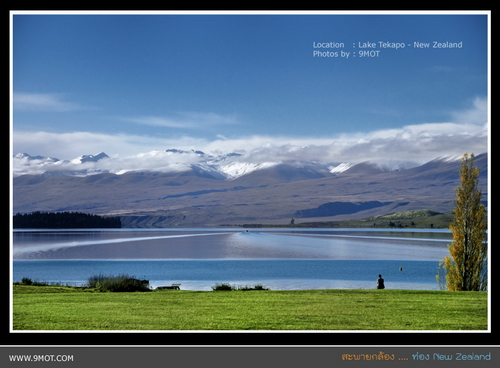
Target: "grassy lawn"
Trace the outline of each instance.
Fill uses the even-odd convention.
[[[13,304],[13,330],[483,330],[487,329],[487,292],[462,292],[395,290],[345,290],[341,289],[323,290],[269,291],[159,291],[126,293],[94,292],[90,290],[66,287],[14,285]]]

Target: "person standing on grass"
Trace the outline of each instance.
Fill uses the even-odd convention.
[[[385,279],[383,279],[381,274],[378,275],[377,284],[377,289],[385,289],[384,280]]]

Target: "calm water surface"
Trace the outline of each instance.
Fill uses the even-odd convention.
[[[437,289],[435,277],[438,262],[448,254],[447,245],[452,238],[448,230],[421,230],[389,231],[385,229],[281,229],[249,230],[216,228],[218,229],[117,229],[63,230],[16,230],[13,234],[14,282],[26,277],[41,281],[84,284],[90,275],[123,273],[150,280],[152,287],[181,282],[181,289],[208,290],[217,282],[227,282],[237,285],[252,285],[259,283],[274,289],[374,288],[378,273],[383,274],[387,288],[420,289]]]

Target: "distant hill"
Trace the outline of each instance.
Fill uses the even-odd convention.
[[[351,214],[366,210],[372,209],[385,206],[391,204],[392,202],[367,201],[369,202],[331,202],[325,203],[321,205],[316,208],[296,211],[295,216],[299,218],[322,217]]]
[[[341,221],[326,222],[300,223],[299,226],[306,227],[327,227],[350,228],[436,228],[448,228],[454,216],[453,213],[441,213],[429,210],[417,210],[413,211],[404,211],[370,217],[362,219],[356,219]]]
[[[438,158],[419,166],[365,163],[355,165],[339,164],[343,169],[315,162],[289,162],[277,164],[238,162],[243,159],[237,155],[227,155],[217,161],[212,157],[204,158],[201,151],[186,152],[168,152],[168,159],[178,160],[180,155],[189,155],[206,161],[176,171],[130,171],[118,173],[104,172],[83,175],[81,170],[68,170],[69,175],[53,171],[15,176],[13,180],[13,213],[28,213],[36,211],[93,213],[108,216],[119,216],[123,227],[187,227],[266,223],[287,225],[293,217],[299,222],[319,222],[364,219],[397,212],[423,210],[427,209],[441,213],[451,212],[454,206],[455,189],[460,183],[458,171],[461,164],[460,158]],[[486,153],[475,156],[475,164],[481,171],[479,185],[483,193],[483,203],[488,207],[488,162]],[[20,155],[18,159],[26,165],[41,161],[40,169],[56,164],[52,161]],[[95,164],[87,161],[82,164],[60,163],[69,167]],[[93,159],[109,163],[110,158],[94,155]],[[439,222],[434,218],[434,227]]]

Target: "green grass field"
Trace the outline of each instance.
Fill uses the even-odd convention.
[[[487,329],[487,292],[462,292],[395,290],[344,290],[340,289],[324,290],[271,291],[164,291],[121,293],[99,292],[69,287],[14,285],[13,302],[13,330],[20,330],[483,330]]]

